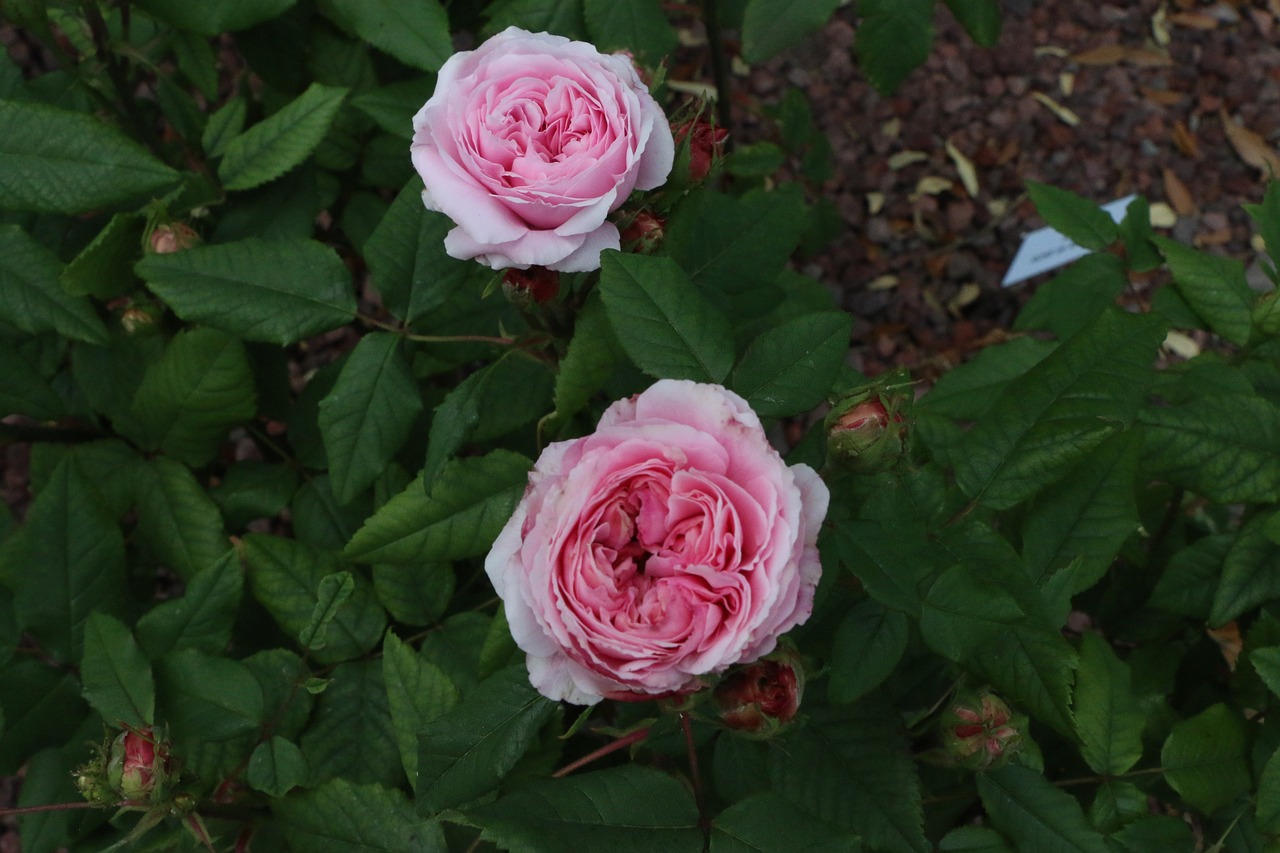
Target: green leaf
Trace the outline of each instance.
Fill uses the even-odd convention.
[[[1190,825],[1179,817],[1159,814],[1142,816],[1113,835],[1112,840],[1122,845],[1130,853],[1146,853],[1157,850],[1166,851],[1193,850],[1195,843]]]
[[[284,797],[291,789],[305,784],[309,775],[309,767],[300,749],[290,741],[275,735],[269,740],[258,744],[250,758],[247,771],[247,781],[251,787],[275,798]]]
[[[275,113],[228,142],[218,172],[219,179],[227,191],[245,190],[267,183],[302,163],[316,149],[327,133],[347,93],[348,89],[312,83],[302,94]]]
[[[192,648],[214,655],[225,650],[230,641],[244,586],[244,573],[238,555],[233,551],[228,551],[215,563],[188,580],[181,596],[161,603],[144,614],[136,626],[137,640],[150,658],[158,658],[175,649]]]
[[[341,571],[341,564],[333,554],[317,551],[297,541],[259,534],[249,534],[243,538],[242,549],[252,593],[290,636],[299,638],[312,622],[324,578]],[[363,576],[354,576],[355,588],[346,603],[334,616],[325,633],[326,643],[322,649],[313,650],[313,656],[322,663],[332,663],[357,657],[373,648],[380,641],[385,625],[385,614],[377,604],[371,585]]]
[[[1144,427],[1144,473],[1185,487],[1218,503],[1271,502],[1280,501],[1280,408],[1253,394],[1229,393],[1210,397],[1198,396],[1181,405],[1148,405],[1139,412],[1139,421]]]
[[[839,850],[848,853],[861,849],[854,836],[831,828],[802,811],[775,793],[767,793],[753,796],[739,802],[720,813],[712,823],[710,853],[834,853]]]
[[[987,827],[971,826],[962,826],[947,833],[939,842],[938,849],[941,853],[1013,853],[1002,835]]]
[[[699,292],[681,268],[670,258],[608,252],[603,253],[600,288],[607,314],[614,329],[626,331],[617,338],[632,361],[645,372],[658,378],[674,378],[719,383],[727,376],[733,363],[734,349],[729,323]]]
[[[81,698],[81,690],[77,678],[70,672],[61,671],[35,659],[20,659],[1,670],[5,686],[0,717],[3,727],[0,737],[0,773],[15,774],[36,753],[46,747],[63,745],[72,738],[90,711]]]
[[[208,655],[196,649],[190,648],[171,652],[157,663],[158,717],[170,725],[175,739],[182,741],[211,742],[226,740],[257,729],[265,720],[264,693],[257,680],[244,664],[224,657]]]
[[[450,462],[440,474],[428,495],[419,478],[375,513],[351,540],[344,552],[347,558],[362,562],[405,564],[426,561],[447,561],[486,553],[523,494],[530,465],[527,459],[511,452],[498,450],[482,457],[471,457]]]
[[[319,423],[329,462],[329,471],[335,498],[341,503],[347,503],[377,478],[406,440],[422,405],[420,394],[404,355],[400,336],[379,332],[364,336],[346,361],[332,391],[320,402]]]
[[[485,10],[490,20],[481,33],[487,37],[494,34],[509,26],[514,25],[531,32],[548,32],[579,40],[587,38],[583,9],[583,0],[493,0]]]
[[[416,786],[418,777],[419,740],[418,733],[421,728],[449,711],[458,703],[460,695],[456,687],[444,672],[389,631],[383,645],[383,674],[387,689],[392,725],[402,764],[412,787]]]
[[[1273,834],[1280,830],[1280,749],[1268,759],[1262,772],[1257,791],[1256,816],[1258,828],[1267,833]]]
[[[1161,759],[1165,780],[1191,806],[1209,815],[1251,787],[1251,779],[1245,754],[1245,732],[1239,717],[1224,704],[1216,704],[1194,717],[1182,721],[1174,725],[1162,748]]]
[[[1092,201],[1069,191],[1032,181],[1026,181],[1027,191],[1037,210],[1048,225],[1083,248],[1096,251],[1104,249],[1119,237],[1118,226],[1108,213]]]
[[[237,462],[228,467],[220,481],[210,489],[210,495],[221,510],[230,529],[240,530],[256,519],[275,517],[288,504],[298,487],[298,472],[291,464],[266,462],[250,459]]]
[[[134,399],[132,413],[147,435],[146,447],[159,450],[189,465],[203,465],[212,458],[231,427],[252,417],[255,412],[255,389],[250,366],[244,346],[240,341],[214,329],[192,328],[180,332],[171,340],[162,357],[148,368]]]
[[[542,696],[530,686],[524,665],[517,665],[506,669],[484,681],[453,709],[424,726],[419,733],[417,800],[419,813],[430,814],[473,801],[494,788],[537,738],[538,731],[559,706]]]
[[[1148,602],[1147,606],[1207,621],[1226,555],[1236,539],[1236,533],[1207,536],[1176,552],[1169,560]]]
[[[63,266],[55,255],[15,225],[0,225],[0,312],[7,322],[24,331],[35,334],[52,330],[72,339],[94,344],[105,344],[108,338],[106,329],[86,299],[69,294],[59,281]],[[0,165],[0,181],[5,167]]]
[[[881,94],[888,94],[898,86],[911,71],[927,59],[933,43],[933,0],[861,0],[857,11],[864,18],[857,31],[856,48],[860,67]]]
[[[297,0],[218,0],[214,2],[191,3],[186,0],[138,0],[137,6],[158,18],[171,24],[181,30],[188,30],[204,36],[215,36],[227,31],[241,30],[279,17],[294,5]]]
[[[994,404],[1009,383],[1025,374],[1042,361],[1058,347],[1056,343],[1028,337],[1021,337],[996,346],[985,348],[972,360],[945,373],[917,404],[918,411],[925,411],[963,420],[978,420]]]
[[[132,288],[137,283],[131,267],[140,254],[146,219],[135,212],[115,214],[107,224],[94,238],[61,272],[60,279],[67,293],[78,296],[93,295],[103,300],[118,296]]]
[[[127,627],[116,618],[94,611],[84,624],[84,651],[80,664],[85,697],[108,723],[137,727],[148,726],[154,722],[155,686],[150,664]]]
[[[1076,653],[1057,630],[1027,624],[1018,626],[1006,636],[993,639],[968,665],[975,673],[988,681],[1014,703],[1026,709],[1038,719],[1052,726],[1061,733],[1070,735],[1075,730],[1070,708],[1073,671],[1079,661]]]
[[[959,564],[943,572],[930,588],[925,598],[920,624],[921,635],[930,647],[948,659],[959,662],[972,655],[975,650],[997,638],[1003,643],[1010,626],[1023,620],[1025,613],[1014,598],[994,581],[987,581],[980,572],[967,564]]]
[[[753,410],[762,417],[782,417],[809,411],[820,403],[831,388],[843,366],[849,343],[852,318],[843,312],[824,312],[804,315],[772,327],[752,342],[733,374],[733,389],[747,399]]]
[[[999,39],[1002,21],[999,3],[995,0],[946,0],[946,4],[952,13],[975,42],[984,47],[993,47]]]
[[[1017,850],[1034,850],[1038,853],[1108,853],[1108,848],[1101,835],[1088,824],[1078,802],[1067,792],[1055,787],[1040,773],[1019,765],[1007,766],[977,775],[978,791],[992,824],[1013,841]]]
[[[1110,645],[1097,634],[1086,632],[1081,639],[1081,654],[1074,695],[1075,720],[1081,746],[1081,755],[1094,771],[1111,777],[1125,773],[1142,757],[1142,733],[1146,718],[1143,708],[1130,690],[1130,668],[1116,656]]]
[[[4,341],[0,341],[0,415],[21,414],[39,420],[54,420],[65,413],[65,404],[52,387],[22,352]]]
[[[270,803],[273,813],[292,849],[318,853],[446,853],[447,847],[438,824],[418,819],[406,796],[400,791],[374,784],[360,785],[337,779],[309,791],[301,792]]]
[[[5,564],[19,568],[14,585],[14,606],[20,627],[35,638],[43,651],[66,664],[81,659],[84,623],[93,610],[108,612],[118,608],[126,587],[124,538],[111,516],[93,498],[92,490],[69,458],[60,462],[30,507],[24,524],[5,545]]]
[[[432,625],[440,620],[448,607],[456,585],[456,576],[449,563],[410,562],[402,564],[381,564],[373,566],[372,571],[375,593],[379,601],[397,622],[413,626]]]
[[[828,687],[831,700],[838,703],[852,702],[879,686],[893,671],[907,646],[909,634],[907,619],[902,612],[885,608],[873,599],[869,598],[860,602],[845,616],[836,632],[830,660],[830,679]]]
[[[350,103],[374,120],[382,130],[406,140],[411,140],[413,136],[412,118],[433,93],[436,79],[430,75],[416,75],[415,77],[365,91],[353,97]],[[422,185],[420,180],[411,180],[401,191],[400,195],[416,203],[419,210],[425,210],[420,197]],[[412,219],[417,222],[417,216]]]
[[[1251,307],[1254,297],[1247,284],[1244,264],[1236,259],[1213,256],[1157,235],[1153,239],[1169,266],[1179,293],[1212,330],[1231,342],[1240,345],[1247,343],[1252,328]]]
[[[286,345],[345,324],[354,318],[356,305],[349,272],[334,250],[315,241],[294,239],[266,240],[251,238],[230,243],[200,247],[177,253],[147,256],[134,267],[147,285],[185,321],[206,324],[245,339]]]
[[[1273,694],[1280,696],[1280,646],[1266,646],[1250,650],[1249,659],[1257,673]]]
[[[742,58],[749,63],[760,63],[795,45],[822,27],[831,17],[840,4],[838,0],[749,0],[743,13],[742,34]]]
[[[586,406],[592,396],[603,388],[623,358],[623,352],[610,324],[598,291],[593,291],[578,314],[573,333],[564,357],[559,363],[554,393],[556,419],[563,422]]]
[[[1120,233],[1127,257],[1126,261],[1129,268],[1136,272],[1151,272],[1164,261],[1152,242],[1154,231],[1150,223],[1150,207],[1145,198],[1138,196],[1127,206],[1125,216],[1119,226]]]
[[[1256,516],[1243,526],[1227,553],[1222,565],[1221,579],[1214,595],[1208,619],[1209,625],[1220,626],[1235,618],[1256,605],[1280,596],[1280,546],[1265,535],[1265,527],[1271,515]]]
[[[1107,253],[1096,253],[1080,258],[1048,282],[1038,287],[1034,295],[1017,317],[1013,328],[1018,331],[1040,329],[1051,331],[1060,339],[1069,338],[1096,320],[1128,288],[1128,279],[1123,263],[1117,256]]]
[[[0,207],[44,213],[79,213],[143,197],[175,184],[180,174],[122,133],[90,115],[33,102],[0,100],[0,126],[7,128],[0,145]]]
[[[1026,374],[1010,383],[998,400],[964,439],[958,454],[956,480],[966,493],[996,510],[1010,507],[1058,480],[1108,436],[1132,423],[1151,378],[1151,362],[1165,333],[1161,323],[1146,316],[1111,310],[1101,316],[1096,322],[1067,341]]]
[[[321,649],[326,645],[326,634],[329,625],[355,589],[355,580],[350,571],[340,571],[321,578],[316,593],[317,600],[310,619],[299,635],[299,642],[303,647],[313,651]]]
[[[590,41],[602,51],[631,50],[646,66],[655,67],[675,49],[677,40],[675,31],[669,22],[662,3],[658,0],[584,0],[584,13]]]
[[[159,559],[184,580],[188,580],[207,568],[219,562],[230,551],[230,541],[222,526],[221,516],[217,506],[198,482],[187,466],[166,457],[155,457],[141,469],[138,486],[138,537],[153,550]]]
[[[374,659],[340,664],[332,673],[332,681],[320,696],[315,710],[301,741],[301,747],[311,767],[313,784],[338,777],[361,783],[378,783],[394,786],[402,785],[404,778],[398,758],[396,739],[381,662]]]
[[[1280,186],[1268,181],[1262,204],[1247,204],[1243,206],[1257,225],[1257,233],[1263,237],[1267,253],[1274,263],[1280,264]]]
[[[506,849],[537,853],[595,853],[604,849],[614,853],[697,853],[703,849],[696,806],[686,788],[667,774],[645,767],[626,766],[559,779],[542,780],[523,787],[493,803],[466,811],[466,821],[483,829],[482,837]]]
[[[325,0],[320,4],[323,11],[347,30],[354,31],[359,37],[410,66],[426,71],[437,71],[454,51],[450,36],[449,20],[445,8],[436,0],[419,0],[411,5],[391,0]]]
[[[248,114],[248,103],[244,96],[238,95],[233,97],[215,111],[210,114],[201,138],[201,146],[209,158],[222,156],[231,140],[239,136],[243,129]]]

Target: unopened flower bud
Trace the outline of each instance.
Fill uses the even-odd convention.
[[[724,144],[729,132],[726,128],[714,126],[704,119],[698,118],[673,128],[673,137],[678,147],[688,138],[690,155],[689,168],[689,178],[692,183],[697,183],[705,179],[711,171],[714,164],[723,154]]]
[[[118,735],[112,743],[107,762],[107,779],[118,794],[120,799],[136,803],[154,804],[162,799],[171,776],[171,766],[168,743],[156,737],[151,728],[128,729]]]
[[[506,270],[503,277],[503,290],[509,300],[520,307],[527,307],[531,304],[544,304],[555,298],[559,291],[559,272],[540,266],[534,266],[524,270],[512,268]]]
[[[156,226],[151,233],[149,242],[151,252],[158,254],[164,254],[173,253],[194,247],[200,243],[201,239],[198,233],[185,224],[177,222]]]
[[[650,252],[660,244],[664,236],[665,220],[646,211],[640,211],[621,232],[621,246],[640,252]]]
[[[798,656],[789,650],[783,649],[753,663],[731,668],[714,690],[713,699],[719,711],[721,722],[731,729],[768,738],[796,717],[803,696],[804,674]]]
[[[829,449],[834,459],[851,470],[861,473],[877,473],[891,468],[901,456],[905,447],[906,422],[898,411],[900,398],[873,387],[854,394],[836,403],[825,420]]]
[[[946,751],[958,765],[976,770],[999,765],[1021,749],[1026,722],[1024,718],[1014,714],[1003,699],[985,689],[957,697],[942,718],[942,735]]]
[[[95,746],[95,757],[75,770],[74,777],[77,788],[88,802],[102,806],[110,806],[117,802],[119,798],[107,779],[107,757],[101,746]]]

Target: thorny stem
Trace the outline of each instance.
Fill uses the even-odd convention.
[[[711,825],[706,811],[704,795],[696,748],[694,742],[692,730],[691,719],[687,712],[680,712],[678,716],[684,736],[690,769],[690,775],[699,817],[699,825],[708,841]]]
[[[730,78],[727,58],[724,49],[723,35],[720,27],[718,9],[718,0],[703,0],[703,18],[711,54],[713,77],[717,93],[716,102],[716,115],[719,126],[728,130],[731,126]],[[726,141],[726,149],[732,145],[732,134]]]
[[[650,727],[644,727],[621,737],[566,765],[553,773],[552,778],[563,778],[576,770],[612,753],[626,748],[647,738],[650,732]]]

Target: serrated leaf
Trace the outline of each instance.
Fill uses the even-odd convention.
[[[1280,546],[1265,535],[1265,527],[1270,516],[1256,516],[1242,527],[1223,560],[1220,580],[1213,597],[1208,619],[1209,625],[1220,626],[1257,605],[1280,595]]]
[[[1262,204],[1248,204],[1243,206],[1257,225],[1257,231],[1263,238],[1267,253],[1273,262],[1280,263],[1280,186],[1268,180]]]
[[[1058,631],[1030,624],[1016,626],[1007,636],[996,638],[969,661],[970,669],[988,681],[1013,702],[1062,733],[1069,735],[1075,731],[1070,710],[1073,672],[1079,657]]]
[[[533,743],[541,726],[550,718],[558,705],[531,688],[524,665],[517,665],[504,670],[481,683],[460,704],[420,729],[419,734],[417,801],[420,814],[431,814],[470,802],[493,789]]]
[[[1099,773],[1114,776],[1126,773],[1142,756],[1142,733],[1146,718],[1144,710],[1130,690],[1130,668],[1117,657],[1107,642],[1097,635],[1086,632],[1081,639],[1081,653],[1073,700],[1082,756],[1092,769]]]
[[[505,849],[526,851],[530,853],[596,853],[602,849],[617,853],[696,853],[702,849],[703,840],[693,799],[681,784],[665,773],[647,767],[627,766],[532,783],[489,804],[465,811],[466,821],[483,829],[482,836]]]
[[[485,456],[455,460],[445,467],[428,494],[419,478],[375,513],[353,537],[344,552],[345,557],[361,562],[398,563],[453,560],[486,553],[524,492],[530,463],[526,458],[507,451],[495,451]]]
[[[355,580],[350,571],[341,571],[327,575],[321,579],[316,590],[316,603],[309,620],[299,635],[299,642],[303,647],[313,651],[321,649],[326,645],[325,635],[329,625],[355,589]]]
[[[329,463],[329,471],[335,498],[341,503],[347,503],[379,476],[405,441],[422,406],[420,394],[403,353],[400,336],[379,332],[364,336],[351,353],[330,393],[320,403],[319,424]]]
[[[939,841],[938,850],[942,853],[1013,853],[1002,835],[988,827],[970,826],[962,826],[950,831]]]
[[[343,779],[336,779],[312,790],[298,793],[271,803],[272,811],[292,849],[318,853],[445,853],[448,849],[438,824],[419,819],[407,798],[401,791],[375,784],[353,784]]]
[[[0,145],[0,207],[46,213],[79,213],[145,196],[173,185],[180,177],[178,173],[121,132],[89,115],[34,102],[0,100],[0,126],[7,128]]]
[[[180,332],[171,340],[162,357],[148,368],[134,399],[131,413],[146,433],[148,449],[157,449],[189,465],[203,465],[212,458],[231,427],[252,417],[255,412],[255,390],[252,373],[244,346],[240,341],[214,329],[192,328]]]
[[[19,350],[0,340],[0,415],[21,414],[39,420],[53,420],[65,413],[65,404],[52,387],[41,375],[39,371]]]
[[[756,413],[763,417],[779,417],[793,415],[810,410],[820,403],[831,388],[844,364],[851,328],[851,317],[843,312],[823,312],[803,315],[770,328],[752,342],[733,373],[733,389],[745,398]]]
[[[981,421],[965,437],[958,452],[957,481],[966,493],[994,509],[1007,509],[1061,478],[1070,468],[1114,432],[1131,424],[1152,377],[1151,362],[1164,335],[1163,324],[1148,317],[1111,310],[1062,345],[1027,373],[1010,383]]]
[[[676,46],[676,33],[669,22],[662,4],[656,0],[584,0],[584,15],[591,42],[603,51],[630,49],[645,64],[651,67],[658,66]]]
[[[999,3],[995,0],[946,0],[946,4],[952,13],[975,42],[984,47],[991,47],[996,44],[1000,36],[1002,21]]]
[[[1154,236],[1153,240],[1168,264],[1179,293],[1208,327],[1230,342],[1242,345],[1248,341],[1252,326],[1251,307],[1254,297],[1247,284],[1244,264],[1236,259],[1213,256],[1161,236]]]
[[[1250,650],[1249,660],[1257,673],[1273,694],[1280,696],[1280,646],[1265,646]]]
[[[1037,210],[1048,225],[1080,246],[1095,251],[1104,249],[1118,238],[1119,230],[1115,221],[1094,202],[1066,190],[1032,181],[1026,181],[1027,191]]]
[[[428,71],[437,71],[454,51],[450,37],[449,19],[444,7],[436,0],[424,0],[408,5],[391,0],[326,0],[320,6],[346,29],[354,31],[362,39],[413,67]]]
[[[307,629],[315,612],[323,579],[340,571],[342,566],[333,554],[314,550],[300,542],[261,534],[248,534],[241,542],[251,591],[290,636],[299,637]],[[313,656],[323,664],[351,659],[368,651],[378,643],[385,627],[385,613],[377,604],[370,583],[362,576],[356,576],[354,589],[346,603],[334,616],[326,632],[326,645],[313,651]]]
[[[316,149],[327,133],[347,93],[348,89],[312,83],[302,94],[275,113],[228,142],[217,174],[225,189],[231,191],[251,189],[274,179],[302,163]]]
[[[146,219],[135,212],[115,214],[94,238],[62,271],[60,278],[67,292],[76,296],[92,295],[102,299],[108,299],[120,295],[136,284],[136,278],[131,269],[141,250],[141,243]]]
[[[861,0],[858,10],[863,19],[857,33],[856,48],[859,65],[880,93],[887,94],[896,88],[911,71],[927,59],[933,43],[933,0]]]
[[[978,790],[987,813],[994,826],[1013,841],[1017,849],[1035,850],[1039,853],[1108,853],[1108,848],[1102,836],[1088,824],[1077,801],[1068,793],[1054,786],[1040,773],[1019,765],[1009,765],[977,775]]]
[[[69,294],[59,281],[63,266],[56,256],[16,225],[0,225],[0,313],[7,322],[24,331],[35,334],[52,330],[72,339],[93,344],[105,344],[108,339],[107,331],[86,299]]]
[[[1251,787],[1251,779],[1245,755],[1245,734],[1240,718],[1225,705],[1216,704],[1197,715],[1174,725],[1162,748],[1161,759],[1165,780],[1189,805],[1207,814],[1211,814]]]
[[[1258,828],[1267,833],[1274,833],[1280,829],[1280,749],[1267,760],[1262,772],[1257,791],[1256,816]]]
[[[743,13],[742,34],[742,58],[749,63],[761,62],[795,45],[822,27],[831,17],[840,4],[839,0],[749,0]]]
[[[404,778],[400,765],[382,663],[376,659],[343,663],[333,670],[331,681],[320,697],[300,744],[311,768],[313,784],[339,777],[355,782],[401,786]]]
[[[909,634],[907,618],[901,611],[887,609],[869,597],[857,605],[845,616],[836,632],[831,654],[829,691],[831,700],[838,703],[852,702],[869,692],[885,680],[896,666],[907,646]]]
[[[248,112],[248,102],[244,96],[238,95],[233,97],[215,111],[210,114],[201,137],[201,145],[206,155],[212,158],[222,156],[231,140],[239,136],[243,130]]]
[[[293,742],[275,735],[269,740],[259,743],[251,755],[247,770],[247,781],[251,787],[275,798],[284,797],[291,789],[305,784],[309,775],[309,767],[300,749]]]
[[[181,596],[161,603],[142,616],[136,626],[138,641],[150,658],[158,658],[175,649],[192,648],[212,654],[223,652],[230,641],[244,586],[244,576],[238,555],[229,550],[215,563],[188,580]]]
[[[382,130],[406,140],[411,140],[413,136],[412,118],[433,93],[436,79],[430,75],[420,75],[413,78],[392,83],[362,92],[352,98],[351,104],[374,120]],[[420,180],[412,180],[402,189],[401,194],[416,202],[420,209],[425,210],[420,197],[422,186]]]
[[[1170,558],[1148,602],[1148,606],[1194,618],[1203,621],[1207,620],[1227,552],[1235,541],[1236,533],[1207,536],[1178,551]]]
[[[1155,235],[1150,220],[1150,207],[1146,199],[1138,196],[1126,207],[1126,213],[1119,226],[1120,233],[1125,249],[1128,267],[1135,272],[1149,272],[1162,264],[1162,258],[1150,239]]]
[[[482,32],[486,37],[513,25],[532,32],[549,32],[580,40],[587,38],[583,9],[583,0],[493,0],[486,9],[489,20]]]
[[[294,239],[266,240],[251,238],[230,243],[198,247],[181,252],[146,257],[134,267],[150,288],[185,321],[205,324],[245,339],[286,345],[347,323],[354,318],[356,305],[349,272],[333,249],[314,241]]]
[[[139,471],[137,488],[139,517],[138,526],[139,538],[153,550],[158,558],[184,580],[189,580],[200,572],[221,560],[230,550],[230,540],[224,530],[219,509],[186,465],[164,457],[155,457]]]
[[[35,754],[45,747],[64,745],[73,737],[90,710],[81,697],[80,685],[74,674],[56,669],[34,659],[19,659],[4,668],[3,729],[0,735],[0,773],[15,774]]]
[[[387,689],[392,725],[402,764],[412,787],[416,787],[418,777],[419,743],[418,733],[423,726],[448,712],[458,703],[460,695],[456,687],[444,672],[389,631],[383,644],[383,674]]]
[[[1114,305],[1116,300],[1128,287],[1128,278],[1123,264],[1117,256],[1107,253],[1096,253],[1080,258],[1050,280],[1037,288],[1035,294],[1019,314],[1014,324],[1014,330],[1043,329],[1053,332],[1059,339],[1066,339],[1090,324],[1110,306]]]
[[[154,722],[155,686],[150,664],[127,627],[114,617],[95,611],[86,619],[84,627],[84,651],[80,665],[85,698],[111,724],[138,727],[149,726]]]
[[[578,315],[573,334],[564,356],[559,363],[554,392],[555,416],[559,422],[563,422],[582,409],[594,394],[601,390],[624,356],[622,349],[609,322],[598,291],[592,291]]]
[[[978,648],[1007,633],[1010,625],[1022,622],[1026,614],[1014,598],[994,582],[985,580],[982,574],[969,565],[959,564],[944,571],[932,585],[924,599],[920,625],[921,635],[931,648],[948,659],[959,662],[971,655]]]
[[[1130,853],[1146,853],[1157,850],[1164,851],[1193,850],[1195,845],[1190,824],[1181,818],[1168,815],[1144,815],[1111,835],[1112,840],[1120,844]]]
[[[138,0],[138,6],[158,18],[172,24],[179,29],[193,32],[206,36],[215,36],[227,31],[241,30],[278,17],[295,4],[297,0],[219,0],[215,2],[192,3],[187,0]]]
[[[6,543],[6,564],[23,567],[14,584],[14,606],[20,627],[35,637],[43,651],[66,664],[80,659],[85,621],[93,610],[110,611],[120,605],[126,588],[124,539],[113,519],[93,498],[93,492],[68,457],[59,463],[30,507],[23,525]]]
[[[410,562],[402,564],[381,564],[373,566],[372,571],[375,594],[382,605],[396,621],[413,626],[424,626],[436,623],[447,610],[456,585],[456,575],[449,563]]]
[[[837,853],[854,853],[862,848],[852,834],[835,829],[807,814],[775,793],[766,793],[747,798],[722,811],[712,822],[710,853]]]
[[[614,329],[626,329],[626,334],[618,336],[618,340],[633,362],[645,372],[658,378],[673,378],[718,383],[728,375],[733,361],[733,341],[728,321],[699,292],[681,268],[671,258],[636,255],[608,251],[603,254],[600,288],[606,312]]]
[[[248,668],[238,661],[206,654],[196,649],[188,648],[169,653],[156,664],[158,716],[171,726],[175,739],[184,741],[211,742],[226,740],[256,729],[264,721],[265,709],[262,688]]]

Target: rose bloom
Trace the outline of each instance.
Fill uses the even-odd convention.
[[[445,213],[458,225],[445,238],[446,251],[455,258],[474,259],[495,269],[539,265],[566,272],[597,269],[601,250],[620,247],[618,228],[605,219],[636,189],[649,190],[662,184],[671,170],[675,147],[668,122],[626,56],[601,54],[591,44],[511,27],[472,50],[455,54],[441,67],[435,92],[413,119],[412,161],[424,182],[423,200],[428,208]]]
[[[704,676],[769,653],[780,635],[809,617],[821,569],[815,541],[829,501],[826,486],[808,465],[787,466],[768,442],[757,416],[741,397],[719,386],[664,379],[639,395],[611,404],[593,435],[548,445],[532,471],[525,495],[493,546],[484,566],[504,604],[514,639],[525,652],[532,685],[549,698],[587,705],[606,698],[637,700],[697,691]]]

